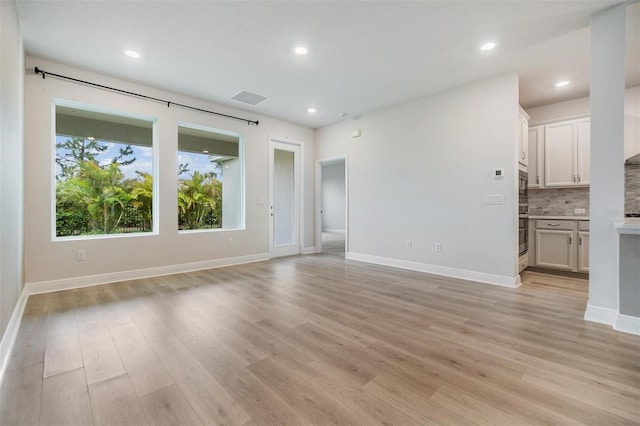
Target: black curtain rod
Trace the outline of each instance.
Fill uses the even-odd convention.
[[[80,83],[104,89],[137,97],[163,103],[167,104],[167,108],[173,105],[187,109],[193,110],[236,120],[247,122],[248,125],[252,124],[259,125],[259,120],[251,120],[244,118],[225,114],[200,108],[195,107],[145,95],[112,87],[78,79],[71,77],[44,71],[36,66],[34,70],[36,74],[42,74],[43,80],[48,75],[71,81]]]

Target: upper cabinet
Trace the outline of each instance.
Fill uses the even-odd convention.
[[[543,177],[542,167],[543,161],[544,126],[534,126],[528,129],[528,183],[530,188],[540,188]]]
[[[590,117],[564,121],[531,127],[528,132],[529,146],[528,154],[529,164],[529,188],[588,186],[590,181],[590,172],[589,168],[590,156]]]
[[[529,117],[524,110],[520,107],[519,118],[519,157],[519,163],[526,168],[527,168],[529,160],[528,135],[528,123]]]

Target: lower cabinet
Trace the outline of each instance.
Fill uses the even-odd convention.
[[[543,220],[537,219],[535,223],[535,259],[534,266],[576,272],[589,272],[589,222],[585,221],[565,220]]]
[[[589,272],[589,232],[582,231],[578,231],[578,239],[579,243],[578,250],[578,272]]]

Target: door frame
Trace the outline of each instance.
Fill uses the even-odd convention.
[[[316,253],[322,253],[322,199],[322,171],[323,167],[335,164],[344,163],[345,173],[345,253],[345,257],[346,259],[349,252],[349,191],[348,168],[348,158],[346,154],[341,156],[329,157],[327,158],[316,160],[316,208],[315,239],[316,243],[315,248]]]
[[[268,153],[269,162],[268,166],[269,172],[269,193],[268,226],[269,230],[268,251],[270,258],[300,254],[303,250],[304,234],[304,202],[304,150],[303,143],[291,140],[285,137],[269,136]],[[273,153],[276,145],[288,145],[298,150],[298,157],[294,157],[294,180],[296,201],[295,204],[295,212],[297,239],[291,250],[278,250],[274,245],[274,222],[271,213],[273,202],[274,193],[273,189],[274,179],[274,158]]]

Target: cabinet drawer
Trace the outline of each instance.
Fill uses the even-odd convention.
[[[581,231],[589,231],[589,221],[579,221],[578,224],[578,230]]]
[[[573,221],[569,220],[536,220],[536,229],[544,229],[565,230],[573,230]]]

